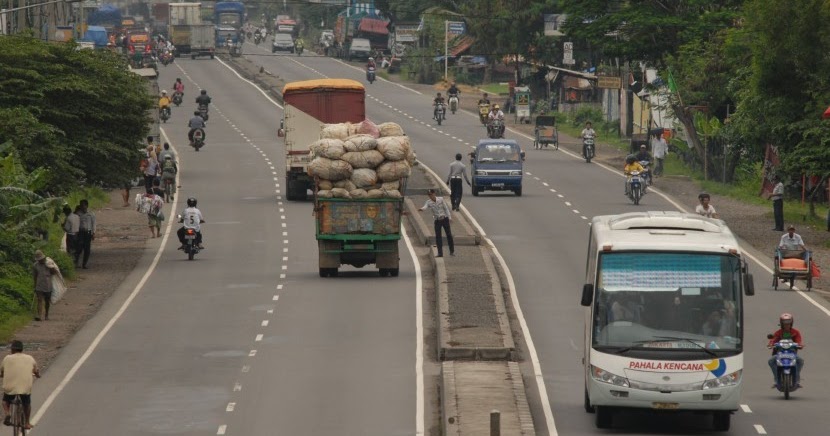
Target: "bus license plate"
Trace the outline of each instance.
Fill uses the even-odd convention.
[[[651,406],[655,409],[664,410],[675,410],[679,409],[679,403],[657,402],[653,402]]]
[[[501,188],[504,187],[504,183],[494,183],[493,182],[492,187],[497,187]]]

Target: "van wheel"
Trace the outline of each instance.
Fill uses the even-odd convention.
[[[520,187],[514,190],[514,191],[516,195],[517,196],[521,197],[522,195],[522,187]]]
[[[731,412],[715,412],[713,415],[713,429],[716,431],[720,431],[722,432],[729,431],[731,422],[730,423],[731,416]]]
[[[473,197],[474,196],[478,197],[480,192],[479,189],[475,186],[473,186],[471,189]]]
[[[607,406],[595,406],[595,426],[600,429],[608,429],[612,428],[613,422],[613,413],[612,409]]]

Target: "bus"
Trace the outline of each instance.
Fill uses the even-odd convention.
[[[680,212],[651,211],[593,217],[590,228],[585,282],[580,303],[585,307],[584,351],[585,411],[594,414],[597,428],[612,428],[615,414],[634,409],[705,412],[713,415],[713,428],[718,431],[728,431],[732,412],[738,409],[742,389],[744,316],[743,295],[754,296],[754,283],[736,238],[723,221]]]

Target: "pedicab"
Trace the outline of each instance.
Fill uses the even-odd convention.
[[[545,116],[541,115],[536,117],[535,124],[535,128],[534,149],[540,149],[543,147],[547,148],[551,144],[555,150],[558,150],[558,131],[555,124],[555,116]]]
[[[779,281],[789,282],[790,289],[793,288],[795,280],[805,280],[807,291],[810,291],[812,287],[813,273],[811,252],[806,250],[789,250],[777,248],[774,261],[773,288],[778,291]]]

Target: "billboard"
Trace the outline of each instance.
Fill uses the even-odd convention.
[[[395,41],[398,43],[414,43],[418,41],[418,24],[396,24],[395,27]]]

